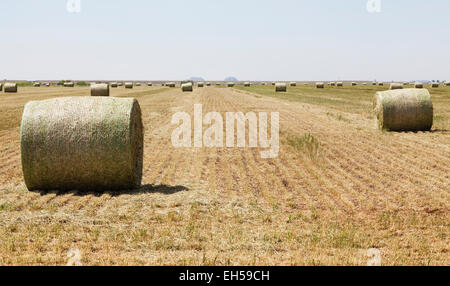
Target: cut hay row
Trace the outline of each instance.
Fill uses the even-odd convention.
[[[378,127],[383,130],[394,131],[426,131],[430,130],[433,124],[433,106],[430,94],[427,89],[402,89],[377,92],[374,99],[374,112],[376,116]]]
[[[125,189],[134,189],[140,186],[142,175],[143,147],[143,130],[140,107],[136,99],[101,97],[69,97],[38,101],[32,101],[26,104],[22,119],[21,132],[21,149],[23,173],[26,185],[29,190],[94,190],[99,191]]]
[[[109,84],[93,84],[95,85],[91,85],[91,96],[109,96],[110,92],[109,88]]]

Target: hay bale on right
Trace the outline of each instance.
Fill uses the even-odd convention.
[[[57,190],[64,191],[71,190],[90,191],[125,190],[136,189],[141,185],[143,156],[143,128],[139,103],[132,98],[92,97],[67,97],[38,101],[31,101],[26,104],[23,114],[20,134],[22,167],[26,186],[30,190]]]
[[[287,87],[286,83],[276,83],[275,87],[275,91],[278,92],[285,92],[287,91]]]
[[[448,81],[444,83],[444,86],[450,86],[450,81]]]
[[[426,131],[430,130],[433,124],[433,106],[430,94],[427,89],[416,89],[410,88],[408,89],[403,89],[383,91],[377,92],[374,99],[374,111],[379,129],[391,131]]]
[[[390,90],[403,89],[403,84],[399,83],[391,83],[390,86],[389,90],[390,88]]]
[[[315,86],[317,87],[315,88],[321,88],[322,90],[325,86],[326,85],[322,82],[316,82]]]
[[[181,88],[183,92],[192,92],[193,90],[193,85],[190,81],[189,83],[185,83],[181,85]]]
[[[17,83],[5,83],[4,86],[4,92],[7,93],[16,93],[18,89]]]
[[[133,87],[133,83],[131,82],[126,82],[125,84],[125,88],[128,89],[132,89]]]
[[[424,87],[423,83],[419,82],[417,82],[414,84],[414,88],[424,88]]]
[[[106,97],[110,95],[110,91],[109,86],[108,84],[93,84],[95,85],[91,85],[91,96],[106,96]]]

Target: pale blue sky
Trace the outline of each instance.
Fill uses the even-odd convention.
[[[67,0],[0,0],[0,78],[17,79],[70,79],[81,80],[134,79],[138,80],[183,79],[193,76],[200,76],[210,80],[222,80],[228,76],[234,76],[241,80],[381,80],[450,79],[450,0],[381,0],[381,13],[369,13],[366,8],[367,0],[186,0],[143,1],[137,0],[81,0],[81,13],[69,13],[66,8]]]

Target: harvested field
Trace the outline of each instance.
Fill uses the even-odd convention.
[[[28,101],[64,96],[90,96],[89,87],[51,87],[44,89],[21,87],[17,94],[5,94],[0,97],[0,225],[0,265],[66,265],[67,251],[73,248],[80,250],[83,265],[366,265],[366,249],[380,248],[383,265],[449,265],[450,193],[450,88],[441,86],[430,90],[435,111],[432,132],[389,133],[377,130],[372,112],[372,101],[376,91],[387,90],[387,86],[354,86],[334,87],[296,86],[281,95],[271,86],[254,85],[250,87],[237,86],[233,88],[206,87],[183,94],[179,88],[137,86],[132,89],[116,88],[110,91],[111,97],[135,97],[140,103],[145,130],[142,188],[138,190],[113,192],[29,192],[23,181],[20,159],[19,127],[24,105]],[[280,112],[280,153],[277,159],[261,159],[259,148],[173,148],[170,139],[175,126],[170,124],[172,115],[179,110],[193,114],[194,104],[203,104],[203,112]]]

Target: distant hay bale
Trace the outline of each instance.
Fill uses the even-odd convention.
[[[377,84],[380,86],[384,86],[384,83],[381,82]]]
[[[137,83],[134,85],[138,86],[141,86],[141,83]]]
[[[390,88],[388,89],[392,90],[399,89],[403,89],[403,84],[399,83],[391,83],[390,86]]]
[[[450,86],[450,81],[448,81],[443,84],[446,86]]]
[[[17,83],[5,83],[4,86],[4,92],[7,93],[16,93],[18,88],[17,85]]]
[[[414,85],[415,88],[424,88],[424,87],[423,83],[419,82],[416,82]]]
[[[118,83],[117,82],[113,82],[110,84],[111,88],[117,88],[118,87]]]
[[[181,85],[181,88],[183,92],[192,92],[193,90],[193,85],[190,81],[189,83],[185,83]]]
[[[170,88],[175,88],[176,86],[175,82],[170,82],[166,83],[166,87],[167,86]]]
[[[125,84],[125,88],[130,89],[134,88],[133,87],[133,83],[131,82],[126,82]]]
[[[198,82],[197,86],[200,87],[198,88],[204,87],[204,82]]]
[[[265,86],[266,84],[266,82],[262,82],[261,85]]]
[[[352,82],[351,85],[353,86],[357,86],[357,83],[356,82]]]
[[[367,86],[367,83],[364,83],[361,85],[366,86]]]
[[[334,82],[330,82],[329,85],[332,86],[336,86],[336,83]]]
[[[290,82],[290,86],[293,87],[297,86],[297,83],[295,82]]]
[[[150,87],[154,85],[150,82],[148,82],[147,85],[148,86]]]
[[[211,84],[212,83],[208,82],[207,81],[206,86],[211,86]]]
[[[325,85],[323,82],[316,82],[315,86],[317,87],[315,88],[322,88],[323,89]]]
[[[375,86],[377,85],[377,82],[372,82],[372,85]]]
[[[143,154],[143,129],[140,106],[136,99],[126,98],[98,97],[66,97],[39,101],[32,101],[26,104],[22,119],[21,132],[21,147],[22,167],[26,185],[29,190],[92,190],[99,191],[136,189],[141,185]]]
[[[39,87],[42,85],[38,82],[36,82],[32,85],[35,87]]]
[[[235,85],[236,84],[232,82],[228,82],[227,85],[227,87],[234,87]]]
[[[440,83],[434,82],[432,83],[431,84],[431,88],[437,88],[441,85],[438,84]]]
[[[250,82],[245,82],[244,85],[246,87],[250,87],[251,83],[250,85]]]
[[[0,83],[0,93],[3,89],[3,85],[4,84]]]
[[[427,89],[418,89],[408,88],[410,89],[392,90],[377,92],[374,99],[374,111],[376,116],[378,127],[383,130],[396,131],[426,131],[430,130],[433,124],[433,106],[430,94]]]
[[[110,91],[109,89],[109,85],[107,84],[93,84],[95,85],[91,85],[91,96],[109,96]]]
[[[343,87],[343,82],[337,82],[336,85],[338,87]]]
[[[275,87],[275,91],[278,92],[285,92],[287,91],[287,87],[286,83],[276,83]]]
[[[74,82],[64,82],[64,85],[62,86],[67,87],[74,87]]]
[[[123,82],[119,82],[118,85],[119,86],[123,86],[125,84]]]
[[[273,82],[271,84],[272,86],[276,86],[274,85],[277,83]]]

